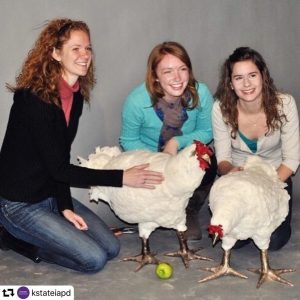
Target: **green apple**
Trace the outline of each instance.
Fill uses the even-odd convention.
[[[169,263],[163,262],[159,262],[156,268],[156,275],[161,279],[168,279],[172,276],[173,272],[173,267]]]

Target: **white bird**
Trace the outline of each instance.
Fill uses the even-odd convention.
[[[117,216],[128,223],[138,223],[139,235],[142,240],[142,251],[141,255],[125,258],[126,261],[138,261],[139,265],[136,270],[137,271],[147,264],[157,264],[158,261],[150,250],[148,239],[150,235],[156,228],[161,227],[175,229],[180,243],[180,250],[176,252],[167,254],[167,255],[181,257],[186,267],[188,267],[188,261],[194,259],[201,259],[210,260],[209,258],[203,257],[195,254],[200,249],[194,250],[188,249],[187,242],[184,236],[186,229],[186,206],[195,189],[199,186],[205,174],[205,169],[208,165],[209,157],[212,153],[210,148],[197,141],[181,151],[175,156],[160,152],[154,152],[138,150],[134,151],[122,152],[116,147],[110,147],[96,148],[96,153],[89,155],[88,160],[78,158],[82,166],[90,168],[101,169],[127,169],[136,165],[146,163],[150,164],[149,169],[163,173],[164,177],[162,184],[156,186],[154,190],[124,186],[122,188],[98,186],[91,187],[90,192],[90,199],[98,201],[102,200],[108,203]]]
[[[284,221],[288,213],[289,208],[288,204],[290,197],[285,189],[286,184],[280,180],[274,167],[260,158],[253,156],[248,159],[243,171],[233,172],[223,176],[216,180],[210,192],[209,201],[212,216],[209,228],[209,233],[214,235],[214,244],[218,238],[222,238],[222,247],[224,251],[223,259],[220,266],[212,268],[206,268],[205,270],[215,273],[199,281],[204,282],[217,278],[224,275],[232,275],[247,278],[247,277],[231,268],[230,265],[230,250],[235,244],[237,240],[244,240],[251,238],[260,250],[261,256],[261,269],[248,269],[261,275],[257,285],[257,289],[266,279],[275,280],[292,286],[292,284],[279,276],[281,273],[292,272],[292,269],[281,269],[275,270],[270,268],[268,258],[268,249],[271,235],[276,228]]]

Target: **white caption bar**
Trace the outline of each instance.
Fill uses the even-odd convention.
[[[39,285],[0,285],[0,300],[18,300],[22,299],[35,300],[74,300],[74,290],[73,286],[61,286]]]

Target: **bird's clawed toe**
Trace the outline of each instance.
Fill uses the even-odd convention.
[[[295,270],[293,269],[273,269],[269,268],[265,271],[264,272],[261,268],[257,269],[251,268],[247,270],[261,275],[257,284],[257,288],[258,288],[264,283],[268,281],[277,281],[284,284],[291,286],[294,286],[290,281],[286,280],[280,276],[279,275],[283,273],[295,272]]]
[[[220,266],[209,268],[202,268],[202,270],[207,271],[214,273],[213,275],[208,276],[203,279],[198,281],[200,283],[206,282],[211,280],[216,279],[220,277],[229,275],[239,277],[245,279],[249,278],[248,277],[239,272],[238,272],[232,268],[228,265],[220,265]]]
[[[230,255],[231,251],[229,250],[224,250],[224,253],[222,261],[220,265],[216,267],[208,268],[203,268],[202,270],[208,271],[214,273],[214,274],[207,277],[199,281],[198,282],[202,283],[211,280],[215,279],[220,277],[229,275],[239,277],[245,279],[249,278],[241,273],[240,273],[233,269],[230,265]]]
[[[164,255],[174,257],[181,257],[182,260],[186,268],[189,268],[189,261],[194,260],[203,260],[212,261],[212,259],[208,257],[201,256],[197,254],[196,253],[201,250],[202,250],[202,248],[192,249],[194,250],[189,249],[186,238],[185,237],[185,232],[179,231],[177,231],[177,235],[180,247],[180,250],[173,252],[167,253]]]
[[[260,251],[261,264],[261,268],[256,269],[254,268],[247,269],[250,271],[261,275],[257,284],[257,288],[259,288],[264,282],[269,281],[277,281],[281,283],[283,283],[290,286],[294,285],[290,282],[284,279],[280,276],[278,275],[285,273],[293,272],[296,270],[292,269],[272,269],[269,264],[268,251],[267,249]]]
[[[192,250],[188,249],[184,250],[179,250],[175,252],[171,252],[164,254],[164,255],[172,257],[181,257],[182,260],[186,268],[189,268],[189,261],[194,260],[201,260],[212,261],[212,259],[208,257],[197,255],[199,254],[195,254],[203,248],[200,248]]]
[[[120,261],[134,261],[139,263],[135,271],[136,272],[143,268],[145,265],[152,264],[158,264],[159,262],[159,260],[154,256],[157,254],[149,253],[147,254],[142,254],[134,256],[125,257]]]

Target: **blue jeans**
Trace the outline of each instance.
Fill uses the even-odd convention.
[[[77,229],[59,213],[55,198],[49,198],[36,204],[32,204],[21,202],[12,202],[0,197],[0,222],[9,233],[19,239],[27,242],[37,247],[37,255],[44,261],[82,272],[91,273],[97,272],[103,268],[107,261],[117,256],[120,249],[120,242],[113,234],[106,224],[94,213],[89,209],[78,201],[73,198],[74,211],[84,219],[88,226],[88,231],[82,231]]]

